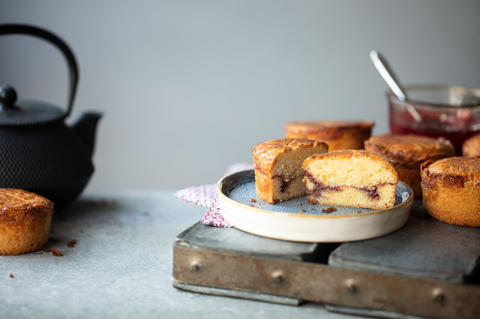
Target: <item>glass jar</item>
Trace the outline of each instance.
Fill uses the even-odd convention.
[[[432,137],[442,137],[447,139],[452,143],[455,148],[457,155],[461,155],[462,146],[464,141],[475,134],[480,132],[480,89],[470,89],[465,87],[444,85],[414,85],[410,86],[406,86],[405,90],[409,98],[405,101],[401,101],[395,97],[391,91],[386,92],[389,103],[389,119],[390,129],[392,134],[414,134]]]

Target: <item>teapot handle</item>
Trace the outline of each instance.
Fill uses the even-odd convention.
[[[17,34],[31,35],[32,36],[43,39],[49,42],[62,52],[67,62],[69,73],[69,92],[68,105],[64,117],[66,117],[71,113],[75,97],[78,84],[79,74],[78,66],[76,60],[72,51],[66,43],[54,34],[46,30],[34,26],[18,24],[0,24],[0,35]]]

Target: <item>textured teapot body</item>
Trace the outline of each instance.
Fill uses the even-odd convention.
[[[92,123],[79,123],[79,127],[90,126],[93,131],[87,136],[81,136],[74,127],[68,127],[62,122],[37,127],[19,128],[0,128],[0,187],[20,188],[32,191],[51,199],[59,209],[75,199],[85,187],[94,171],[93,163],[91,159],[94,147],[93,143],[97,121],[101,115],[98,115],[87,120]]]
[[[78,84],[79,74],[78,66],[74,54],[66,43],[56,35],[46,30],[34,26],[14,24],[0,24],[0,35],[26,35],[35,37],[50,43],[62,53],[67,63],[69,74],[69,91],[66,109],[41,101],[33,101],[17,100],[17,93],[14,87],[7,84],[0,84],[0,187],[26,189],[45,196],[54,202],[57,211],[76,199],[88,182],[94,170],[92,158],[97,123],[102,114],[98,113],[86,113],[71,127],[65,125],[65,119],[71,114]]]

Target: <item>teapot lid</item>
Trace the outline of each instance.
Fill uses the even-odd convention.
[[[66,116],[65,111],[56,106],[42,102],[20,100],[22,101],[17,101],[17,94],[14,88],[8,85],[0,85],[0,127],[27,126],[39,125],[61,120]]]

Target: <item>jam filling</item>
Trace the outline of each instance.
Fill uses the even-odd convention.
[[[282,193],[286,191],[292,180],[286,180],[282,179],[281,182],[280,190]]]
[[[281,175],[275,175],[271,178],[277,178],[281,180],[280,191],[282,193],[286,191],[291,183],[292,182],[296,179],[304,177],[303,176],[303,174],[299,176],[294,176],[288,179]]]
[[[361,189],[363,191],[367,192],[368,196],[373,200],[379,200],[380,198],[380,194],[379,196],[377,187],[371,187],[369,188],[358,188]]]
[[[280,175],[273,175],[272,178],[275,179],[280,179],[281,183],[280,190],[280,192],[285,193],[292,181],[299,178],[303,178],[303,172],[301,175],[290,177],[292,178],[285,178],[284,176]],[[267,176],[269,175],[259,167],[255,166],[255,169],[257,172]]]
[[[342,191],[342,186],[328,186],[320,182],[313,177],[309,172],[305,172],[305,176],[315,187],[311,190],[307,189],[307,195],[321,196],[323,192],[328,191]],[[371,200],[380,200],[380,195],[378,192],[378,187],[386,185],[394,185],[391,183],[380,183],[373,187],[360,187],[350,186],[362,191],[366,192]]]
[[[320,182],[313,177],[309,172],[305,172],[304,176],[308,178],[309,181],[315,185],[314,189],[312,190],[307,189],[307,195],[321,195],[322,192],[327,191],[341,191],[342,189],[341,187],[337,186],[328,186]]]

